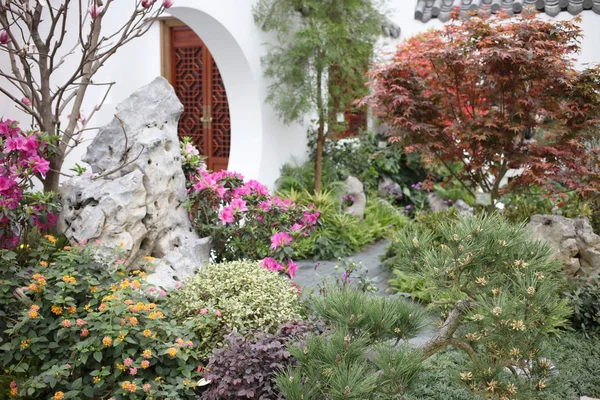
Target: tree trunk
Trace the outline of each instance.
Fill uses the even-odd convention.
[[[43,181],[43,188],[45,193],[52,192],[59,193],[59,188],[60,172],[64,161],[62,157],[58,155],[54,155],[49,159],[50,165],[50,169],[47,173],[45,178]]]
[[[322,181],[323,151],[325,140],[325,119],[324,104],[322,96],[322,85],[323,71],[317,69],[316,84],[316,89],[317,102],[318,120],[317,144],[315,166],[315,176],[314,189],[315,193],[319,193],[321,191]]]
[[[323,151],[325,142],[324,127],[324,119],[320,117],[319,124],[317,140],[316,156],[315,165],[315,193],[319,193],[322,188],[322,178],[323,156]]]

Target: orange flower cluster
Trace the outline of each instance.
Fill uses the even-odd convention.
[[[77,280],[72,276],[63,276],[62,279],[65,283],[76,284],[77,282]]]
[[[134,393],[137,391],[137,387],[135,383],[128,381],[123,381],[121,385],[122,389],[131,392],[129,393]]]

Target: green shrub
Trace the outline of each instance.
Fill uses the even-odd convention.
[[[367,201],[364,221],[356,216],[348,214],[342,212],[339,197],[334,191],[324,191],[318,194],[311,194],[307,191],[299,192],[295,190],[280,192],[280,196],[300,205],[315,204],[320,213],[319,226],[308,236],[300,239],[294,243],[294,258],[301,259],[313,258],[318,259],[335,259],[351,255],[361,250],[366,246],[386,237],[390,233],[401,228],[408,223],[408,219],[386,200],[369,197]]]
[[[264,268],[258,262],[244,261],[235,261],[218,264],[210,264],[184,283],[180,289],[169,294],[168,303],[173,310],[174,317],[180,324],[189,323],[196,334],[199,342],[196,349],[203,358],[207,358],[214,348],[220,345],[228,330],[238,331],[243,333],[251,329],[263,328],[271,331],[281,324],[298,318],[301,310],[297,290],[288,279]]]
[[[0,367],[7,372],[13,390],[22,398],[58,398],[73,399],[114,397],[119,398],[194,398],[194,386],[199,376],[195,370],[201,363],[194,356],[193,336],[190,331],[173,323],[169,310],[162,305],[150,302],[144,284],[144,272],[136,271],[130,278],[121,267],[94,260],[92,249],[76,248],[55,252],[52,237],[48,237],[49,242],[28,255],[33,263],[22,267],[16,261],[16,254],[12,252],[0,252],[4,276],[0,288],[0,305],[2,325]],[[16,288],[22,301],[16,301],[12,295]]]
[[[573,192],[563,193],[560,195],[551,195],[547,192],[537,187],[533,187],[529,193],[513,193],[505,195],[502,199],[504,206],[503,214],[511,221],[516,222],[528,222],[531,216],[538,214],[554,214],[563,216],[569,218],[575,218],[579,216],[591,216],[593,211],[590,205]]]
[[[374,297],[349,288],[340,289],[330,285],[324,289],[325,296],[314,297],[313,303],[316,314],[325,320],[329,329],[325,334],[310,336],[307,340],[290,347],[290,353],[298,362],[297,366],[289,367],[277,376],[276,383],[283,396],[289,400],[353,399],[362,400],[399,398],[413,382],[421,367],[423,355],[406,344],[394,345],[391,340],[399,341],[410,338],[417,334],[423,326],[423,314],[417,307],[400,298]]]
[[[510,399],[528,400],[538,399],[543,400],[579,400],[581,396],[600,397],[600,336],[593,334],[588,337],[584,337],[577,333],[571,332],[562,332],[560,336],[550,339],[548,344],[550,361],[555,365],[557,372],[548,383],[548,387],[544,391],[532,393],[518,393]],[[439,353],[429,359],[424,363],[422,371],[415,382],[409,389],[403,399],[408,400],[481,400],[486,397],[470,390],[460,379],[460,373],[468,368],[469,360],[465,354],[456,350],[450,350]]]
[[[486,391],[493,380],[494,394],[510,396],[514,384],[521,393],[543,388],[550,377],[549,364],[545,362],[547,337],[568,323],[569,308],[562,294],[565,282],[560,263],[553,260],[553,251],[548,245],[534,240],[522,225],[514,225],[497,215],[477,217],[463,217],[456,221],[449,220],[440,224],[435,234],[426,230],[408,230],[399,233],[394,245],[399,248],[394,268],[420,275],[426,282],[425,289],[435,303],[454,307],[452,314],[445,313],[446,324],[454,328],[444,332],[443,340],[424,348],[429,356],[448,345],[456,346],[468,353],[472,360],[465,382],[477,390]],[[519,369],[526,369],[530,379],[523,383]],[[413,247],[408,256],[402,256],[402,249],[408,250]],[[506,373],[508,367],[514,374]]]
[[[569,300],[569,304],[573,311],[571,318],[573,328],[578,330],[587,336],[593,332],[600,333],[600,283],[597,278],[584,280],[581,285],[573,288],[565,293]]]

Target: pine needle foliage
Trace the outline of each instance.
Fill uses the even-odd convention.
[[[423,328],[424,318],[422,311],[402,298],[388,298],[372,296],[350,288],[339,288],[329,284],[323,291],[323,295],[312,300],[317,315],[325,320],[330,329],[324,334],[311,336],[305,341],[290,347],[289,351],[298,364],[283,371],[276,378],[277,386],[287,400],[390,399],[399,398],[412,383],[420,370],[423,358],[422,353],[405,343],[398,345],[399,340],[413,337]]]
[[[553,261],[553,250],[547,245],[532,239],[531,233],[521,225],[514,225],[496,214],[476,217],[462,217],[457,221],[446,221],[437,228],[438,241],[431,241],[432,232],[410,230],[399,234],[397,239],[405,249],[410,249],[411,258],[396,267],[420,275],[425,281],[434,305],[438,302],[445,306],[444,323],[437,336],[424,347],[426,354],[431,355],[447,346],[454,346],[466,352],[471,359],[470,369],[461,376],[471,389],[506,399],[524,399],[536,392],[541,392],[548,384],[551,364],[547,361],[546,343],[549,335],[558,333],[565,326],[570,312],[566,300],[560,296],[566,282],[559,262]],[[454,306],[454,310],[449,314],[447,306]]]

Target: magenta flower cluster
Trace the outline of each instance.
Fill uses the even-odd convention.
[[[24,204],[23,198],[26,191],[32,187],[32,178],[38,175],[44,177],[49,170],[49,162],[42,156],[47,146],[45,139],[37,132],[26,133],[21,130],[16,122],[8,120],[0,121],[0,216],[0,248],[11,248],[18,244],[22,223],[19,219],[19,214],[24,214],[23,206],[28,206],[27,213],[31,218],[32,224],[44,230],[55,224],[57,219],[55,215],[47,210],[46,204]]]
[[[251,259],[262,259],[261,264],[270,271],[284,273],[294,279],[298,266],[291,258],[292,252],[292,244],[295,238],[310,234],[318,222],[320,214],[315,206],[304,207],[294,204],[289,200],[270,195],[268,189],[262,184],[254,180],[245,181],[240,174],[226,171],[214,172],[198,171],[198,175],[192,178],[190,196],[195,206],[191,208],[195,224],[200,233],[212,236],[215,250],[221,257],[218,261],[246,258]]]

